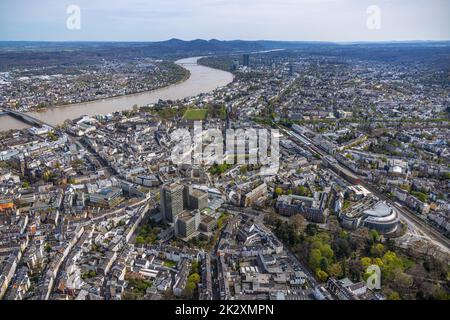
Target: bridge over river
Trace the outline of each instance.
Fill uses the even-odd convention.
[[[20,111],[13,110],[6,108],[2,108],[4,109],[0,111],[0,115],[9,115],[15,118],[16,119],[26,123],[32,126],[41,127],[45,125],[49,126],[53,128],[52,126],[26,113],[18,112]]]

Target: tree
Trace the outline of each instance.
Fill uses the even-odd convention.
[[[403,292],[411,288],[413,284],[413,280],[412,277],[403,272],[397,272],[394,277],[394,279],[393,283],[395,286],[395,288],[397,288],[402,292]]]
[[[328,271],[328,260],[324,257],[323,256],[320,260],[320,263],[319,264],[321,269],[325,271]]]
[[[362,266],[363,266],[364,269],[367,269],[371,264],[372,266],[372,259],[368,257],[362,257],[360,261]]]
[[[369,234],[370,236],[370,240],[371,238],[372,243],[375,243],[379,241],[380,237],[379,233],[376,230],[372,229]]]
[[[305,225],[305,218],[301,215],[298,214],[293,216],[289,219],[289,221],[292,225],[297,233],[301,233],[304,231]]]
[[[381,258],[377,257],[378,258],[373,259],[374,264],[378,265],[380,268],[384,265],[384,264]]]
[[[314,224],[310,223],[306,228],[306,230],[305,230],[307,235],[309,236],[313,236],[317,234],[318,230],[317,226]]]
[[[275,190],[276,195],[279,196],[283,194],[283,191],[281,187],[277,187]]]
[[[334,253],[330,245],[328,244],[323,244],[320,249],[322,255],[328,259],[329,260],[330,260],[334,257]]]
[[[43,174],[43,177],[44,181],[48,182],[49,181],[50,181],[52,176],[51,172],[47,169]]]
[[[359,281],[363,272],[363,267],[360,261],[356,259],[351,259],[353,260],[350,260],[348,265],[349,267],[349,273],[352,279],[352,280]]]
[[[187,298],[191,299],[194,298],[194,294],[197,288],[197,286],[201,279],[199,274],[197,273],[192,273],[188,278],[187,284],[186,285],[184,294]]]
[[[292,246],[297,244],[301,241],[301,237],[295,232],[294,227],[290,224],[286,222],[284,222],[276,225],[275,234],[285,243]]]
[[[442,289],[440,288],[438,288],[434,293],[434,298],[438,300],[450,300],[450,294]]]
[[[198,261],[193,261],[192,264],[191,269],[192,274],[199,274],[200,272],[200,265]]]
[[[192,299],[194,294],[194,292],[196,288],[196,284],[195,284],[191,282],[187,282],[184,293],[184,296],[189,299]]]
[[[324,271],[320,269],[317,269],[316,274],[316,276],[320,282],[325,282],[328,278],[328,274]]]
[[[338,238],[335,243],[335,249],[336,255],[338,258],[342,258],[349,257],[351,253],[351,248],[350,244],[348,240],[343,238]]]
[[[414,191],[410,193],[415,196],[419,199],[419,200],[423,202],[427,202],[428,198],[428,195],[422,192]]]
[[[222,105],[220,109],[220,119],[225,120],[227,116],[227,110],[225,105]]]
[[[446,172],[442,174],[442,179],[446,180],[450,180],[450,172]]]
[[[297,187],[297,194],[301,196],[308,196],[310,194],[308,189],[305,187],[301,185]]]
[[[308,263],[311,269],[315,270],[319,268],[322,257],[322,255],[319,249],[312,249],[310,253]]]
[[[198,284],[200,281],[200,275],[198,273],[194,273],[190,275],[188,279],[189,282],[194,282],[192,283]]]
[[[331,215],[330,217],[329,215],[329,228],[330,232],[334,235],[338,235],[342,233],[342,228],[336,216],[335,215]]]
[[[379,243],[378,244],[374,244],[370,249],[370,252],[372,256],[377,257],[382,257],[385,249],[383,244]]]
[[[48,138],[53,141],[54,141],[58,140],[58,136],[52,131],[48,133]]]
[[[388,300],[401,300],[400,296],[397,292],[393,292],[389,295]]]
[[[143,245],[147,242],[145,242],[145,238],[142,236],[138,236],[135,241],[137,245]]]
[[[343,275],[343,271],[341,263],[333,263],[328,269],[328,271],[329,275],[335,278],[341,278]]]
[[[383,256],[382,260],[383,264],[382,273],[383,277],[387,280],[391,280],[395,279],[396,274],[400,273],[404,271],[404,265],[402,259],[399,258],[395,253],[391,251],[387,251]]]

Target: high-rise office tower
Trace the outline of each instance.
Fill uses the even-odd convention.
[[[183,191],[184,187],[181,185],[175,183],[173,184],[168,184],[161,187],[160,199],[161,203],[161,211],[165,220],[171,222],[175,221],[177,216],[182,212],[184,208],[183,201]]]
[[[243,57],[243,65],[247,67],[250,67],[250,55],[248,54],[244,54]]]
[[[181,214],[177,217],[175,229],[175,232],[176,236],[185,237],[189,237],[197,231],[199,227],[201,218],[200,212],[199,210],[195,210],[191,212],[186,211]]]
[[[205,209],[208,205],[208,194],[205,192],[199,190],[195,190],[191,187],[193,186],[186,185],[184,188],[184,207],[185,209],[196,210],[201,210]]]

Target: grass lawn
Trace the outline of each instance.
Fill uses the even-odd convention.
[[[184,115],[184,118],[187,120],[193,120],[191,121],[200,120],[205,120],[207,115],[207,111],[209,110],[203,109],[188,109]]]
[[[166,260],[165,262],[164,260],[163,266],[167,267],[168,268],[175,268],[177,264],[176,262],[168,260]]]

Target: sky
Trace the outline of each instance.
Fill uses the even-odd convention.
[[[157,41],[175,38],[187,40],[197,39],[244,40],[333,41],[337,42],[368,41],[446,40],[450,40],[450,0],[0,0],[0,41]],[[67,28],[67,19],[71,22],[78,21],[76,16],[66,12],[69,5],[76,5],[80,10],[80,28]]]

